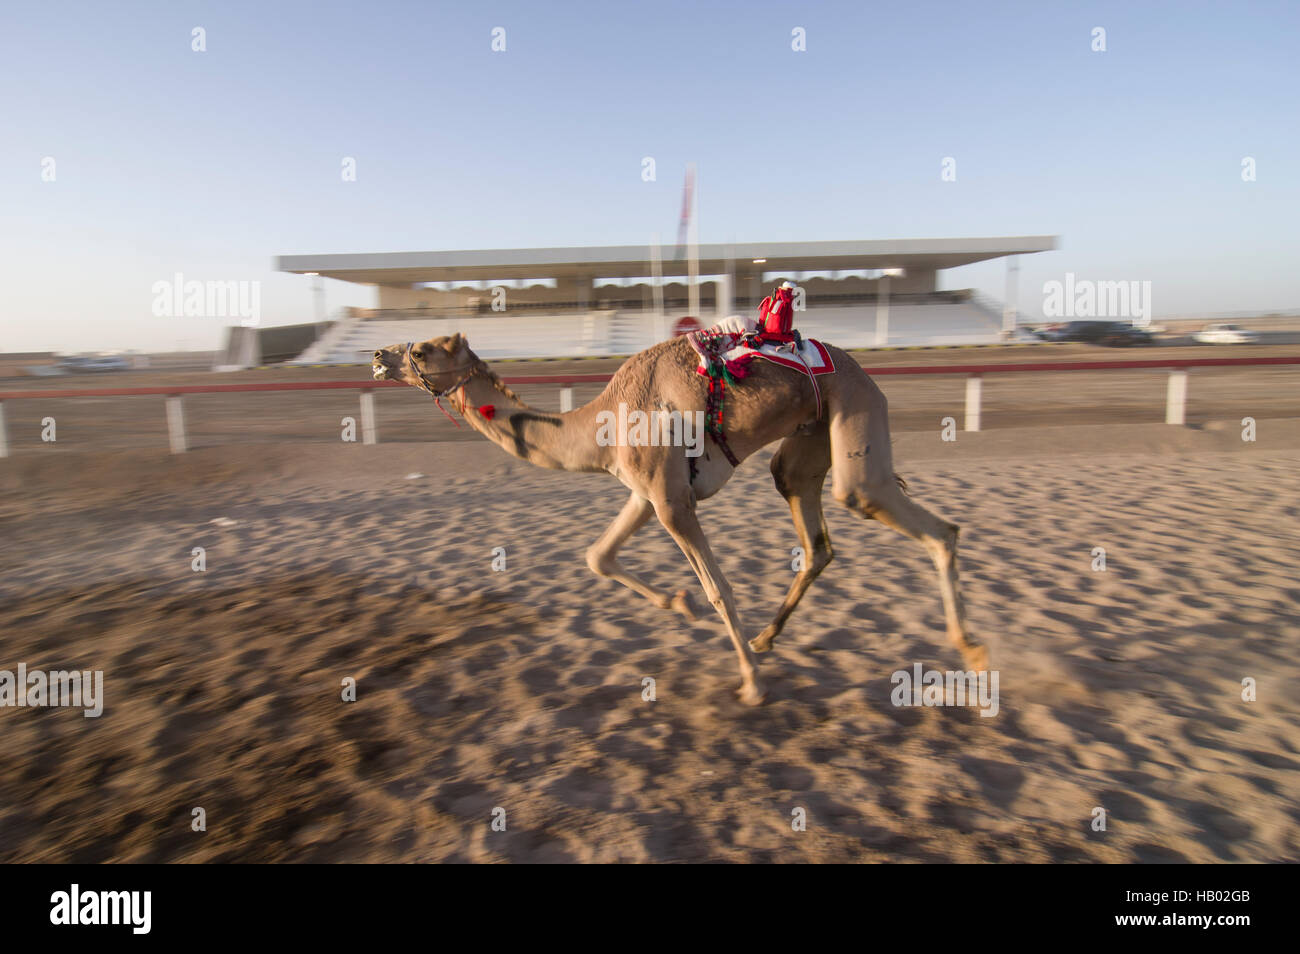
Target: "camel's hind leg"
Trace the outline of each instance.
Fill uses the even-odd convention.
[[[804,556],[804,568],[798,572],[780,608],[770,623],[749,645],[757,653],[767,652],[811,584],[834,557],[822,507],[823,484],[830,465],[830,444],[828,427],[823,422],[809,433],[799,433],[785,439],[771,462],[770,468],[778,490],[788,502]]]
[[[959,528],[929,512],[907,496],[893,470],[887,401],[873,381],[845,355],[843,365],[836,361],[841,376],[831,407],[830,437],[833,465],[833,494],[835,499],[868,518],[874,518],[922,543],[937,567],[949,638],[962,654],[968,668],[981,671],[988,667],[988,650],[969,636],[959,584],[956,552]]]
[[[671,596],[650,586],[639,577],[625,569],[616,558],[617,549],[645,525],[654,512],[652,503],[634,492],[607,530],[586,552],[588,567],[597,574],[615,580],[644,596],[661,609],[673,609],[692,621],[697,618],[688,592],[684,589]]]
[[[849,494],[843,502],[866,517],[875,519],[920,542],[928,552],[937,568],[949,639],[960,651],[968,669],[982,671],[988,668],[987,648],[972,638],[967,629],[964,604],[959,586],[957,556],[958,526],[941,519],[910,499],[891,475],[888,481],[862,492]]]

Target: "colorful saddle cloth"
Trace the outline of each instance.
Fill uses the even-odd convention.
[[[732,380],[740,380],[747,372],[747,365],[757,357],[814,376],[833,373],[835,369],[831,357],[821,342],[814,339],[798,339],[787,341],[775,341],[757,331],[756,326],[741,316],[732,316],[709,328],[687,334],[688,339],[700,358],[698,373],[708,376],[713,363],[721,363]]]
[[[760,330],[755,323],[740,316],[730,316],[712,327],[687,334],[688,340],[701,359],[696,371],[709,380],[705,419],[706,430],[733,466],[740,465],[726,438],[724,419],[724,397],[727,383],[734,384],[747,375],[752,361],[759,358],[808,374],[817,402],[817,420],[822,417],[822,398],[816,377],[836,371],[831,356],[819,341],[801,338],[794,332],[771,333]],[[689,458],[691,480],[695,479],[697,470],[695,458]]]

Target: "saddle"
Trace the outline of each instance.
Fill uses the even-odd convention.
[[[701,359],[696,371],[710,379],[705,418],[706,432],[710,434],[733,466],[740,465],[725,437],[723,410],[726,383],[735,384],[747,375],[752,361],[760,358],[809,375],[817,402],[817,420],[822,417],[822,403],[817,376],[834,373],[834,364],[824,345],[815,339],[805,339],[792,327],[793,305],[793,286],[787,282],[761,303],[759,322],[738,315],[729,317],[709,328],[689,333],[686,337]],[[691,459],[692,480],[696,471],[695,459]]]

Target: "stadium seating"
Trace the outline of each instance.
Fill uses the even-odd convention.
[[[534,313],[449,317],[346,317],[337,322],[292,364],[368,364],[370,355],[377,347],[460,332],[467,337],[476,353],[485,359],[625,355],[645,349],[670,332],[677,315],[669,315],[662,330],[653,313],[640,310],[607,310],[555,314]],[[973,298],[966,300],[941,300],[924,303],[890,303],[888,346],[941,345],[996,343],[1000,337],[1001,315],[995,307]],[[796,313],[795,324],[802,334],[846,348],[876,347],[877,312],[874,304],[816,306]]]

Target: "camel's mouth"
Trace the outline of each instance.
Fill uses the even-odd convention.
[[[376,362],[377,363],[372,364],[372,378],[376,380],[382,380],[386,379],[389,370],[384,366]]]

